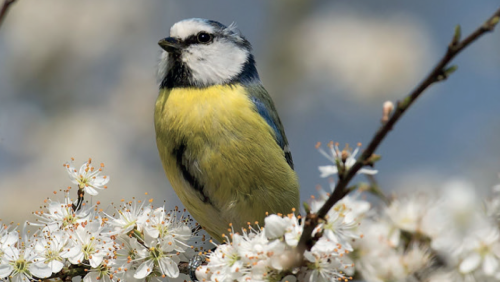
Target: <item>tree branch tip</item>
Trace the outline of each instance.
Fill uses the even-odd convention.
[[[372,154],[369,158],[364,161],[363,165],[365,166],[369,166],[373,167],[376,162],[380,160],[381,160],[382,156],[377,154]]]
[[[457,65],[453,65],[447,68],[442,70],[436,77],[436,81],[440,82],[445,80],[458,69],[458,67]]]
[[[410,96],[406,96],[404,100],[400,101],[398,101],[397,106],[399,110],[406,110],[406,109],[409,105],[412,100],[412,97]]]
[[[498,16],[495,16],[486,21],[481,27],[484,31],[493,31],[495,27],[498,23],[500,20],[500,15],[496,15]]]
[[[452,41],[450,45],[450,47],[457,46],[461,39],[461,27],[459,24],[455,26],[454,35]]]
[[[358,189],[359,185],[353,185],[351,186],[346,188],[344,193],[343,197],[348,195],[350,193],[357,189]]]
[[[491,30],[499,23],[500,19],[500,15],[496,15],[498,16],[493,17],[490,21],[489,23],[491,27]]]

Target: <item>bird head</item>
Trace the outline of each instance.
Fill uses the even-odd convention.
[[[227,26],[215,21],[196,18],[179,21],[170,28],[170,36],[157,42],[163,50],[160,61],[158,76],[161,88],[185,87],[204,87],[235,82],[250,82],[259,79],[255,66],[254,60],[251,54],[251,45],[240,33],[234,24]]]

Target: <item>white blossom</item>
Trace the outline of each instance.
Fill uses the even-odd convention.
[[[351,241],[361,238],[361,234],[358,229],[359,225],[365,214],[369,209],[370,205],[367,201],[356,200],[357,195],[356,195],[352,197],[347,196],[335,204],[333,208],[328,213],[326,222],[322,223],[315,229],[315,233],[322,232],[326,238],[332,241],[333,244],[339,244],[347,250],[352,251]],[[321,190],[320,191],[320,197],[311,201],[311,208],[312,212],[316,212],[321,208],[328,198],[328,194]]]
[[[299,222],[298,218],[293,214],[286,217],[285,218],[286,222],[287,220],[287,225],[284,237],[285,238],[285,242],[291,247],[296,247],[302,235],[304,227],[304,220],[301,221],[303,222]]]
[[[46,211],[37,211],[33,213],[37,218],[36,222],[29,223],[32,225],[45,227],[49,231],[55,231],[61,228],[66,229],[71,228],[89,220],[90,218],[93,207],[89,206],[83,206],[79,207],[76,211],[73,208],[73,203],[69,196],[67,192],[63,201],[64,202],[54,201],[48,199],[48,204],[46,207]]]
[[[361,273],[363,278],[368,282],[402,281],[407,277],[400,253],[395,249],[386,249],[383,253],[379,254],[371,253],[366,253],[355,263],[356,267]]]
[[[9,277],[9,281],[17,282],[26,281],[31,281],[37,278],[48,278],[52,273],[51,268],[44,262],[44,258],[38,255],[37,253],[27,240],[27,234],[21,234],[18,240],[15,244],[10,245],[4,249],[4,253],[0,265],[0,279]]]
[[[323,155],[335,165],[321,166],[320,165],[319,169],[321,173],[320,177],[327,177],[331,175],[338,174],[339,170],[339,166],[342,166],[345,170],[349,170],[356,162],[356,156],[360,148],[360,143],[352,152],[352,149],[346,146],[345,150],[340,151],[337,144],[330,143],[328,146],[330,149],[329,153],[325,151],[320,147],[318,147],[319,152]],[[362,168],[356,173],[361,174],[373,175],[379,172],[377,170],[365,168]]]
[[[177,217],[177,211],[166,212],[164,208],[158,208],[150,213],[148,219],[144,225],[144,239],[142,249],[136,253],[137,260],[141,262],[135,271],[134,278],[139,279],[145,278],[155,271],[168,277],[175,278],[179,276],[178,262],[182,259],[188,259],[193,253],[188,243],[192,236],[192,232],[186,220],[183,216]]]
[[[431,202],[431,200],[423,195],[414,195],[414,196],[401,199],[394,199],[389,206],[386,211],[387,214],[390,218],[396,227],[406,231],[413,232],[421,232],[422,221],[424,217],[429,209]]]
[[[16,231],[13,231],[9,225],[2,225],[4,226],[0,226],[0,264],[6,263],[5,262],[4,255],[6,251],[10,249],[16,243],[17,243],[19,235]]]
[[[212,280],[225,281],[233,281],[241,278],[245,274],[246,270],[244,264],[238,251],[237,247],[232,244],[224,244],[218,246],[216,250],[210,255],[210,267],[213,267],[218,270],[217,273],[212,273]]]
[[[459,266],[460,273],[468,274],[479,269],[487,276],[494,276],[498,275],[500,278],[500,268],[499,270],[500,262],[500,232],[497,227],[485,224],[482,228],[477,230],[467,238],[464,241],[464,257]]]
[[[135,228],[141,231],[146,221],[149,217],[152,208],[148,206],[144,207],[144,204],[138,205],[138,201],[129,201],[131,202],[124,203],[123,206],[116,208],[116,212],[118,213],[117,217],[110,215],[105,213],[105,214],[109,220],[108,224],[115,227],[115,230],[121,233],[126,233],[130,231]]]
[[[130,269],[133,267],[133,263],[141,258],[145,257],[147,255],[147,251],[138,241],[136,237],[130,237],[126,235],[121,235],[117,237],[117,241],[121,247],[120,249],[116,251],[116,256],[115,263],[116,265],[126,269]]]
[[[404,266],[407,277],[422,270],[429,266],[432,262],[433,256],[429,247],[427,246],[415,243],[412,243],[406,251],[402,255],[402,265]]]
[[[178,267],[179,259],[176,255],[170,252],[170,247],[165,243],[150,247],[146,251],[144,256],[140,256],[145,252],[139,252],[139,259],[144,260],[138,267],[133,277],[137,279],[142,279],[146,277],[153,272],[154,268],[162,274],[168,277],[175,278],[179,276],[179,271]]]
[[[67,244],[69,236],[66,232],[60,231],[51,232],[47,231],[44,231],[41,238],[38,238],[34,245],[34,248],[38,255],[44,258],[44,262],[48,265],[53,273],[58,273],[64,266],[64,258],[61,256],[67,252]]]
[[[102,234],[103,228],[100,224],[99,220],[93,220],[79,226],[71,232],[71,240],[72,246],[67,253],[63,254],[62,256],[68,259],[72,264],[80,264],[86,261],[94,268],[98,267],[102,262],[105,257],[111,256],[113,251],[117,248],[112,239]]]
[[[78,185],[79,189],[83,189],[87,193],[94,196],[98,194],[98,191],[95,189],[103,189],[107,188],[106,184],[110,181],[109,176],[99,176],[104,166],[102,163],[100,168],[96,169],[91,163],[90,159],[81,166],[78,171],[73,165],[73,160],[65,164],[64,165],[67,171],[72,182],[73,183]]]
[[[309,270],[306,273],[306,281],[313,282],[332,282],[340,280],[338,279],[345,277],[337,270],[341,268],[341,264],[336,260],[333,253],[321,252],[323,253],[314,253],[307,251],[304,254],[305,259],[309,262],[308,265]]]

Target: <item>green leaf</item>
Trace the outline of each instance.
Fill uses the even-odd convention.
[[[456,25],[455,28],[454,34],[452,42],[452,45],[455,45],[459,43],[461,39],[461,27],[460,25]]]
[[[447,77],[453,73],[458,69],[458,66],[457,65],[453,65],[444,70],[444,73],[446,77]]]

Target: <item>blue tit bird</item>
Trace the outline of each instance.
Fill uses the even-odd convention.
[[[299,186],[285,132],[273,102],[260,80],[251,51],[251,45],[240,33],[234,24],[227,26],[215,21],[196,18],[183,20],[174,24],[170,30],[170,36],[158,42],[163,51],[161,55],[158,74],[160,91],[156,102],[154,115],[157,145],[166,175],[181,201],[194,218],[214,238],[221,242],[231,223],[236,232],[249,223],[262,222],[267,212],[287,214],[299,208]]]

